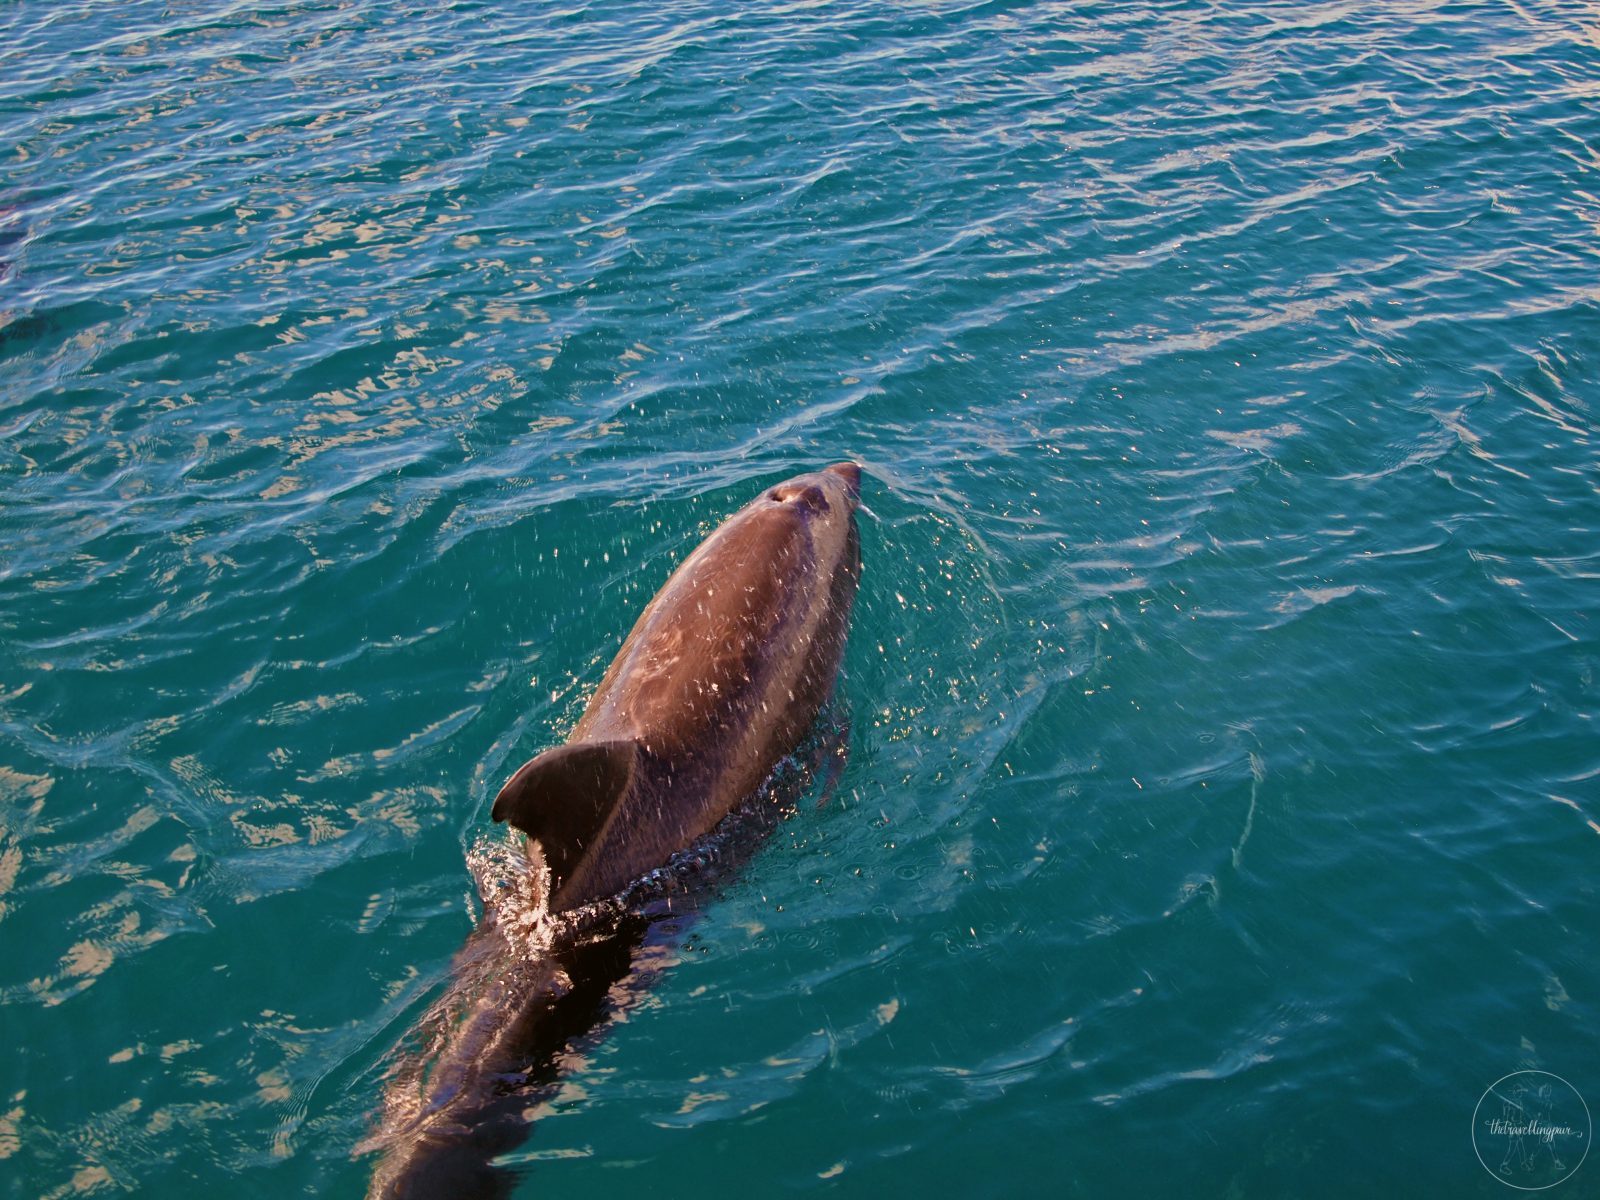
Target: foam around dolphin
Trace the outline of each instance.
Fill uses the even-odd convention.
[[[609,990],[628,977],[634,951],[649,932],[648,913],[603,914],[601,905],[706,836],[746,801],[801,744],[833,690],[860,572],[857,510],[861,473],[854,463],[843,463],[772,486],[724,522],[677,568],[635,623],[567,742],[533,757],[513,774],[494,800],[492,816],[526,833],[528,855],[548,882],[542,905],[562,931],[535,956],[503,928],[492,905],[458,960],[455,983],[431,1015],[431,1059],[395,1076],[423,1093],[402,1104],[392,1081],[385,1124],[375,1141],[384,1151],[368,1195],[375,1197],[460,1197],[502,1195],[511,1179],[491,1163],[525,1136],[528,1086],[548,1076],[553,1056],[597,1021]]]

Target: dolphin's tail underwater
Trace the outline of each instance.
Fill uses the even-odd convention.
[[[525,1140],[530,1112],[555,1082],[560,1051],[605,1020],[611,992],[634,972],[634,957],[653,925],[651,915],[631,911],[613,915],[605,927],[556,938],[545,952],[531,956],[515,928],[507,930],[491,910],[458,956],[453,984],[424,1020],[428,1048],[394,1075],[386,1094],[385,1129],[372,1141],[385,1150],[368,1191],[369,1200],[437,1200],[445,1197],[488,1200],[509,1196],[516,1175],[494,1162]]]
[[[779,766],[750,803],[730,814],[714,834],[617,900],[544,920],[537,944],[527,926],[540,924],[534,905],[513,889],[504,903],[486,903],[484,918],[457,956],[450,986],[419,1024],[421,1047],[390,1069],[380,1129],[357,1152],[383,1151],[369,1187],[368,1200],[504,1200],[517,1183],[517,1170],[496,1163],[527,1139],[534,1109],[555,1090],[564,1049],[602,1033],[611,1015],[630,1006],[674,960],[669,950],[710,891],[736,873],[821,776],[830,787],[847,752],[848,722],[825,711],[807,745]]]

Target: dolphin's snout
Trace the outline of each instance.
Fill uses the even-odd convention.
[[[836,475],[843,479],[848,486],[853,498],[859,498],[861,470],[859,465],[851,461],[844,461],[825,468],[826,473]]]

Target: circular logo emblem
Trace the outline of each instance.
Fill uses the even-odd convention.
[[[1518,1190],[1535,1191],[1553,1187],[1571,1176],[1584,1163],[1592,1136],[1592,1121],[1585,1101],[1566,1079],[1544,1071],[1522,1070],[1505,1076],[1486,1089],[1473,1114],[1472,1141],[1480,1163],[1500,1181]]]

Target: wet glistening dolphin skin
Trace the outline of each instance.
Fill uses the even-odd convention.
[[[550,1079],[553,1057],[600,1018],[612,987],[626,980],[653,918],[640,912],[600,915],[606,901],[696,843],[751,797],[805,738],[833,690],[861,567],[856,525],[861,471],[854,463],[841,463],[770,487],[723,523],[679,566],[635,623],[567,742],[528,761],[501,788],[491,814],[527,834],[527,853],[548,880],[544,908],[571,917],[536,955],[498,920],[493,904],[457,960],[455,983],[430,1015],[433,1034],[422,1059],[397,1072],[386,1097],[384,1127],[373,1141],[384,1150],[368,1196],[437,1198],[504,1195],[513,1179],[492,1163],[526,1136],[531,1087]]]

